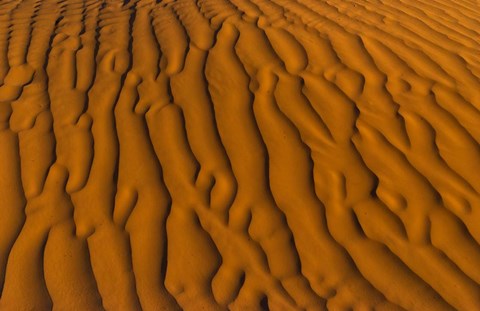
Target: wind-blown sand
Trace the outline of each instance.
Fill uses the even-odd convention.
[[[471,0],[63,0],[0,0],[0,310],[284,310],[480,310],[480,2]]]

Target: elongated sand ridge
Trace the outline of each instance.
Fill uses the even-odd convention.
[[[0,0],[0,310],[323,310],[480,310],[480,2],[471,0],[23,0]]]

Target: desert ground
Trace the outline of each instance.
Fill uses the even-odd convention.
[[[480,2],[475,0],[0,0],[0,311],[40,310],[78,311],[103,310],[253,310],[433,310],[480,310]]]

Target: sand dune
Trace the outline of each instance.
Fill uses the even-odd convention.
[[[480,310],[480,2],[471,0],[22,0],[0,0],[0,310]]]

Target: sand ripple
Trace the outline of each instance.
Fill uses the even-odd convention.
[[[0,310],[337,310],[480,310],[480,2],[470,0],[5,0],[0,0]]]

